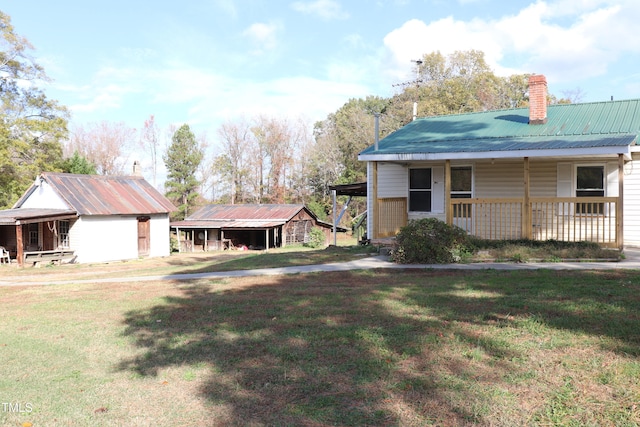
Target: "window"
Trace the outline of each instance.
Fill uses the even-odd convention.
[[[29,238],[28,245],[34,247],[38,247],[39,243],[39,227],[38,223],[31,223],[28,227]]]
[[[451,167],[451,199],[468,199],[472,197],[472,167]],[[453,205],[453,216],[457,218],[471,218],[471,204]]]
[[[62,220],[58,222],[58,247],[63,248],[69,248],[69,227],[70,225],[68,220]]]
[[[605,193],[604,186],[604,166],[576,166],[576,197],[604,197]],[[585,203],[576,203],[576,214],[604,214],[604,203],[590,202]]]
[[[423,168],[419,169],[409,169],[409,211],[418,212],[431,212],[432,208],[432,172],[431,168]]]

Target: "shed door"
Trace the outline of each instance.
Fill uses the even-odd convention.
[[[138,256],[144,257],[149,255],[150,247],[150,217],[138,217]]]

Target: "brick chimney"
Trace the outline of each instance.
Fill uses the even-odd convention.
[[[529,124],[535,125],[547,123],[547,83],[545,75],[531,75],[528,80],[529,88]]]

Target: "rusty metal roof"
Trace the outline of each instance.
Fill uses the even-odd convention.
[[[143,178],[136,176],[106,176],[56,173],[44,172],[41,176],[67,204],[69,208],[76,211],[80,215],[148,214],[165,213],[177,210],[174,205]],[[24,200],[36,189],[34,184],[25,194],[15,207],[19,207]]]
[[[281,223],[287,222],[303,210],[304,210],[315,219],[315,215],[302,204],[247,204],[229,205],[211,204],[200,209],[187,217],[186,220],[203,220],[228,221],[233,220],[237,221],[244,220],[266,220]]]
[[[51,209],[29,208],[21,208],[19,209],[14,209],[0,210],[0,225],[13,225],[19,223],[26,224],[32,222],[40,222],[44,220],[53,220],[66,219],[76,217],[76,212],[72,210]]]
[[[200,209],[182,221],[172,222],[170,227],[179,228],[195,228],[240,229],[256,228],[261,229],[271,228],[283,225],[304,211],[315,220],[316,224],[328,228],[333,225],[319,220],[315,214],[302,204],[247,204],[231,205],[211,204]],[[340,228],[341,232],[345,230]]]
[[[206,220],[185,220],[181,221],[171,222],[171,227],[177,228],[210,229],[208,228],[221,229],[263,229],[272,228],[283,225],[287,222],[285,221],[253,220],[247,221],[236,221],[230,220],[226,221]]]

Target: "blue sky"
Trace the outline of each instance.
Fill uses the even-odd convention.
[[[10,15],[17,33],[27,38],[37,48],[32,54],[53,80],[45,88],[47,95],[72,109],[72,123],[83,124],[108,120],[139,128],[150,114],[154,114],[161,128],[186,122],[198,133],[205,132],[215,145],[216,132],[222,121],[265,114],[279,117],[302,118],[311,122],[321,120],[352,98],[370,95],[391,96],[394,84],[414,78],[412,59],[437,50],[445,54],[458,50],[478,49],[484,51],[489,64],[497,74],[536,73],[547,75],[550,92],[561,97],[565,91],[580,89],[584,102],[640,97],[640,37],[636,34],[640,16],[640,3],[636,0],[294,0],[187,0],[183,2],[160,0],[58,0],[6,1],[0,10]]]

